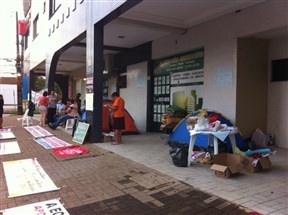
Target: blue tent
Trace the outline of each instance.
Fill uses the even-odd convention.
[[[169,145],[173,142],[178,142],[184,144],[189,144],[190,140],[190,135],[186,127],[186,123],[188,118],[192,116],[196,116],[202,111],[199,111],[192,113],[184,118],[175,128],[172,133],[169,139],[168,143]],[[199,134],[196,139],[195,143],[195,147],[196,146],[203,148],[208,148],[208,135],[203,135]],[[235,134],[236,143],[237,147],[245,151],[249,149],[248,145],[243,138],[240,133]],[[234,126],[231,122],[230,120],[225,117],[220,113],[213,111],[209,111],[208,109],[208,116],[212,114],[220,116],[221,125],[222,124],[227,124],[227,126]],[[224,142],[227,144],[228,150],[230,152],[232,152],[232,149],[229,137],[227,137]]]

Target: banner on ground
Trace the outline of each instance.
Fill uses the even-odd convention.
[[[28,215],[61,215],[69,215],[69,214],[58,199],[52,199],[54,200],[49,200],[41,202],[30,204],[12,208],[6,209],[3,211],[3,215]]]
[[[50,136],[53,136],[53,134],[52,134],[45,129],[40,126],[28,126],[24,127],[33,137],[38,138]]]
[[[36,158],[31,159],[27,159],[3,162],[4,171],[7,185],[8,189],[9,198],[27,195],[57,190],[60,189],[56,187],[56,186],[38,162]]]
[[[89,150],[83,147],[74,145],[74,146],[67,147],[55,149],[53,149],[53,151],[59,158],[63,158],[76,156],[79,155],[88,154],[89,152]]]
[[[0,129],[0,140],[11,139],[12,139],[16,138],[12,131],[10,130],[12,129]]]
[[[19,153],[21,152],[19,147],[18,142],[14,141],[12,142],[4,142],[0,143],[0,155],[14,154]]]
[[[54,136],[49,136],[51,137],[34,138],[34,142],[35,141],[39,144],[41,145],[46,149],[58,148],[70,146],[73,144],[70,144]]]

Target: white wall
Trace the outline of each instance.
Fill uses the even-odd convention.
[[[147,107],[147,62],[143,62],[141,63],[135,64],[127,67],[127,88],[120,89],[120,95],[124,98],[125,102],[125,107],[130,114],[134,120],[137,127],[140,133],[141,133],[146,131]]]
[[[200,47],[204,47],[205,51],[204,60],[204,95],[203,108],[212,109],[223,113],[235,123],[236,115],[236,68],[237,38],[242,37],[269,30],[287,26],[287,9],[288,3],[284,1],[270,1],[245,9],[238,13],[233,13],[203,24],[201,24],[193,28],[189,29],[185,35],[175,34],[153,41],[152,48],[152,58],[157,59],[191,50]],[[217,72],[222,70],[226,70],[231,72],[233,77],[232,85],[218,86],[214,83]]]
[[[2,94],[4,99],[4,109],[5,107],[5,106],[9,104],[12,105],[16,105],[18,101],[17,100],[17,85],[9,84],[0,84],[0,94]]]
[[[275,139],[277,146],[281,147],[288,148],[288,111],[287,113],[288,107],[288,81],[283,81],[281,82],[270,82],[268,85],[268,132],[275,135]],[[270,40],[269,47],[269,52],[270,56],[269,62],[271,63],[272,60],[280,59],[284,58],[288,58],[288,39],[286,36],[285,38],[281,38]],[[269,64],[269,79],[270,81],[271,69],[271,64]]]

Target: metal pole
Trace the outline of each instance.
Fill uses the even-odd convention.
[[[23,115],[23,108],[22,91],[22,75],[21,60],[19,48],[19,44],[18,19],[18,12],[16,12],[16,44],[17,54],[16,61],[17,79],[17,111],[18,115]]]

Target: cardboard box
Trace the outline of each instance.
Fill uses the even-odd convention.
[[[112,133],[104,133],[103,131],[102,135],[103,133],[103,142],[113,142],[114,140],[114,134]]]
[[[257,159],[256,160],[252,157],[241,157],[241,162],[243,169],[247,172],[254,173],[267,169],[269,169],[271,166],[272,165],[270,160],[269,157],[265,157]]]
[[[113,142],[113,140],[111,136],[104,136],[103,142]]]
[[[220,153],[222,154],[215,155],[213,158],[213,164],[211,167],[211,169],[213,169],[216,176],[225,178],[229,178],[233,175],[237,174],[237,173],[241,172],[242,168],[241,161],[241,157],[238,155],[236,155],[228,153]]]

